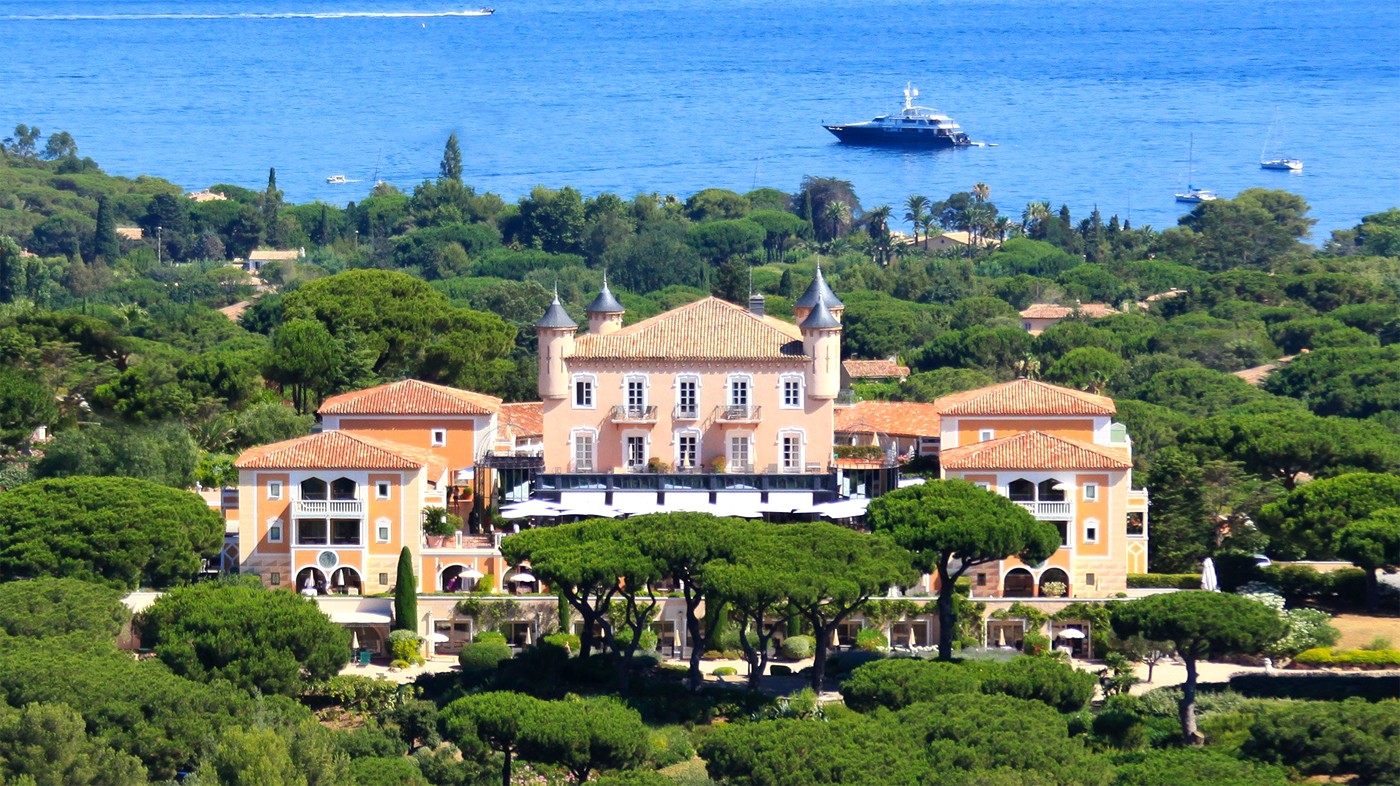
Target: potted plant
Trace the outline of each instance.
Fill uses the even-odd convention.
[[[1041,587],[1040,594],[1044,597],[1058,598],[1066,595],[1068,588],[1064,582],[1054,581],[1045,582]]]
[[[461,518],[441,507],[428,507],[423,510],[423,529],[429,547],[439,548],[445,545],[448,539],[455,535],[460,529],[463,524]]]
[[[646,467],[648,473],[658,474],[670,472],[670,467],[668,463],[657,457],[652,457],[648,459]]]
[[[724,474],[727,470],[728,462],[726,456],[721,455],[714,458],[708,463],[713,473],[718,474]]]

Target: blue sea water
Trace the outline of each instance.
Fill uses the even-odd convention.
[[[0,129],[22,122],[71,131],[82,149],[114,174],[158,174],[193,190],[224,181],[260,189],[271,165],[289,199],[341,202],[363,198],[375,174],[405,188],[434,175],[447,134],[460,134],[468,183],[513,199],[538,184],[631,194],[655,191],[683,196],[712,185],[743,191],[765,185],[793,191],[805,174],[850,179],[865,205],[900,204],[913,192],[937,199],[984,181],[1003,210],[1017,215],[1030,199],[1067,203],[1078,216],[1093,207],[1162,229],[1186,211],[1171,196],[1187,184],[1188,147],[1194,135],[1193,184],[1229,196],[1253,186],[1287,188],[1307,198],[1319,223],[1314,240],[1400,202],[1400,3],[1395,0],[698,0],[465,0],[498,4],[492,17],[447,16],[466,7],[435,0],[0,0]],[[819,123],[858,120],[897,109],[906,80],[988,147],[937,152],[904,152],[841,146]],[[1259,170],[1258,158],[1275,115],[1277,152],[1306,160],[1301,175]],[[335,186],[324,181],[335,172],[363,182]]]

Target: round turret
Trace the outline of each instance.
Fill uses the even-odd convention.
[[[824,300],[827,308],[838,323],[844,310],[844,305],[826,282],[820,266],[817,266],[815,277],[801,296],[794,302],[794,312],[796,319],[799,324],[805,321],[819,300]]]
[[[556,289],[552,303],[542,317],[535,324],[538,343],[538,390],[543,399],[560,399],[568,397],[568,379],[567,358],[573,351],[575,333],[578,326],[563,308]]]
[[[829,308],[824,294],[819,293],[814,304],[799,325],[803,339],[804,353],[811,359],[806,376],[808,396],[818,399],[835,399],[840,392],[840,341],[842,325]]]
[[[597,297],[589,304],[586,310],[589,321],[589,333],[596,335],[606,335],[621,328],[625,309],[613,295],[610,290],[605,273],[601,291]]]

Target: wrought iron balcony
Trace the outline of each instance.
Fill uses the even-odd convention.
[[[715,408],[714,421],[721,423],[757,423],[760,419],[760,407],[756,405],[722,405]]]
[[[657,407],[653,406],[637,407],[620,405],[612,407],[610,419],[614,423],[657,423]]]
[[[677,405],[673,410],[673,420],[697,420],[699,415],[699,410],[698,406]]]

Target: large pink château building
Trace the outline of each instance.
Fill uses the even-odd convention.
[[[765,314],[763,296],[754,296],[747,308],[709,297],[624,327],[624,310],[606,285],[587,309],[588,329],[584,335],[556,299],[535,326],[539,345],[539,385],[544,421],[543,470],[538,476],[537,492],[566,502],[587,499],[634,513],[652,509],[706,509],[702,503],[767,505],[785,509],[832,499],[839,489],[833,454],[834,411],[841,386],[841,302],[819,274],[795,305],[796,324]]]

